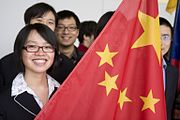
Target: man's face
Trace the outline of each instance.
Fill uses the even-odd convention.
[[[68,18],[58,20],[58,24],[56,29],[55,31],[59,45],[60,46],[66,47],[73,46],[75,41],[76,41],[77,38],[79,33],[79,29],[77,29],[76,22],[74,18],[72,17]]]
[[[55,29],[55,25],[56,27],[55,22],[55,16],[54,15],[51,11],[46,13],[42,16],[37,18],[35,18],[31,19],[30,24],[40,23],[43,24],[47,25],[50,29],[54,31]]]
[[[163,57],[169,50],[171,45],[171,39],[172,41],[171,36],[172,38],[171,34],[171,30],[168,26],[164,25],[160,25],[161,40],[161,49]]]

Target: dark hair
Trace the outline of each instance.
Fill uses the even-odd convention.
[[[79,30],[80,25],[80,21],[78,17],[74,12],[67,10],[61,10],[63,11],[59,11],[57,14],[58,18],[56,19],[61,20],[62,20],[66,18],[70,18],[73,17],[76,22],[76,25]]]
[[[159,17],[159,19],[160,25],[164,25],[170,28],[171,32],[171,43],[169,51],[162,57],[167,61],[169,61],[170,56],[170,52],[172,48],[172,44],[173,40],[172,41],[173,35],[173,28],[169,21],[166,19],[162,17]]]
[[[96,32],[96,38],[98,36],[105,26],[112,16],[113,15],[115,11],[109,11],[105,13],[100,17],[100,19],[98,20]]]
[[[55,57],[54,64],[57,64],[55,63],[57,58],[58,53],[58,49],[56,37],[54,32],[47,26],[43,24],[35,23],[36,24],[31,24],[27,25],[21,29],[16,38],[14,45],[14,53],[18,59],[19,61],[20,62],[16,64],[19,64],[22,69],[21,73],[22,72],[24,72],[24,68],[22,60],[22,51],[25,44],[31,31],[34,30],[38,31],[37,32],[41,37],[55,48]],[[51,70],[52,68],[52,67],[50,68]],[[54,68],[54,65],[52,65],[53,66]]]
[[[81,23],[80,26],[78,39],[81,44],[83,41],[83,35],[89,36],[94,35],[95,38],[96,34],[96,31],[97,23],[94,21],[85,21]]]
[[[173,35],[173,28],[169,21],[166,19],[162,17],[159,18],[160,24],[160,25],[164,25],[170,28],[171,32],[171,35]]]
[[[54,8],[48,4],[41,2],[42,3],[38,3],[33,5],[26,10],[24,14],[24,20],[25,24],[30,24],[30,21],[34,18],[42,17],[43,15],[51,11],[54,15],[55,19],[55,25],[57,25],[57,16],[56,12]]]

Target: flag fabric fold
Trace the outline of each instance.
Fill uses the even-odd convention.
[[[177,2],[179,0],[169,0],[166,7],[166,11],[171,14],[176,10]]]
[[[78,64],[72,72],[51,99],[36,117],[35,120],[166,120],[166,115],[165,99],[164,95],[162,71],[161,48],[159,26],[158,5],[156,0],[123,0],[120,5],[103,30]]]
[[[179,0],[177,6],[176,11],[174,24],[174,28],[173,41],[171,55],[171,61],[172,65],[176,66],[178,68],[179,72],[179,74],[180,75],[180,33],[179,35],[180,31],[180,4]],[[179,77],[178,84],[178,90],[180,90],[180,76]]]

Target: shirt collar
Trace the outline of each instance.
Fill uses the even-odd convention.
[[[12,83],[11,92],[11,96],[19,95],[20,94],[26,91],[31,94],[34,95],[35,95],[35,94],[31,88],[29,87],[28,86],[25,80],[24,79],[23,73],[19,73],[13,81]],[[49,96],[50,98],[50,96],[54,90],[55,87],[59,87],[59,83],[51,77],[52,76],[47,75],[48,80],[49,92],[48,98]]]
[[[71,55],[71,58],[68,57],[62,53],[59,54],[60,58],[60,61],[63,61],[63,59],[68,59],[72,60],[76,62],[78,59],[78,55],[77,48],[75,46],[74,49]]]
[[[167,64],[164,58],[163,59],[163,63],[162,64],[164,69],[168,68],[167,67]]]

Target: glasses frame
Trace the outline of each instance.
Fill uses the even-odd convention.
[[[25,45],[27,46],[23,46],[23,49],[30,53],[35,53],[39,51],[40,49],[41,48],[44,53],[53,53],[55,50],[55,48],[51,46],[45,46],[31,45]],[[46,47],[52,47],[52,48],[51,50],[50,48],[48,49],[52,51],[48,51],[47,52]],[[31,48],[29,47],[34,47],[34,50],[31,49],[33,48],[29,49]],[[35,51],[35,49],[36,49],[36,50]]]
[[[58,31],[62,32],[66,30],[66,28],[69,32],[73,32],[77,30],[79,28],[76,26],[69,26],[59,25],[56,27]]]

